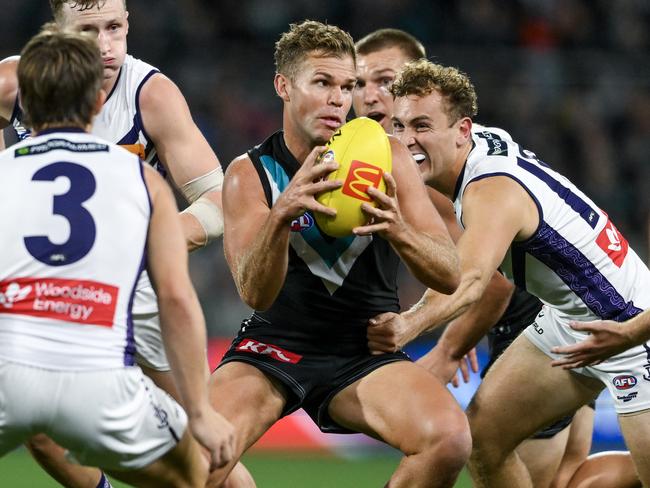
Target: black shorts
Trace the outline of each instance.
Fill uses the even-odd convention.
[[[480,374],[483,378],[491,366],[520,333],[533,323],[535,318],[542,307],[541,302],[522,291],[517,290],[508,309],[500,321],[488,331],[489,362]],[[553,437],[571,424],[574,414],[570,414],[534,434],[531,439],[547,439]],[[588,405],[595,409],[594,401]]]
[[[403,351],[390,354],[372,355],[368,352],[351,355],[340,355],[323,352],[314,352],[312,347],[301,347],[298,341],[290,339],[283,340],[275,334],[271,335],[265,334],[263,330],[248,331],[244,328],[236,337],[217,368],[229,362],[238,361],[252,365],[282,383],[287,389],[288,394],[282,416],[286,416],[302,407],[321,430],[327,433],[354,433],[348,429],[336,423],[328,414],[329,403],[336,394],[348,386],[381,366],[398,361],[411,360]]]

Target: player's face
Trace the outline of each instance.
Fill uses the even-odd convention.
[[[96,7],[86,10],[80,10],[67,2],[64,6],[64,26],[73,30],[96,36],[104,64],[104,80],[115,80],[125,59],[127,46],[126,39],[128,31],[128,12],[125,10],[123,0],[107,0],[104,4],[100,4],[101,8]]]
[[[408,60],[400,48],[391,47],[363,55],[359,55],[357,59],[357,82],[353,94],[353,107],[356,115],[369,117],[380,123],[388,133],[392,133],[393,97],[390,92],[390,88],[397,74]]]
[[[395,101],[393,119],[393,132],[409,149],[417,163],[425,183],[431,183],[442,173],[451,167],[456,162],[459,146],[463,139],[459,128],[460,120],[455,122],[451,121],[445,110],[444,99],[436,90],[430,94],[425,96],[410,95],[405,97],[398,97]]]
[[[350,55],[342,58],[309,55],[302,62],[300,68],[293,81],[289,81],[287,86],[288,102],[285,106],[289,117],[287,121],[313,145],[326,143],[340,126],[344,124],[352,102],[352,92],[356,81],[354,61]]]

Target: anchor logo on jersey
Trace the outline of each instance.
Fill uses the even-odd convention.
[[[32,287],[28,285],[22,288],[18,283],[12,282],[6,288],[4,293],[0,292],[0,304],[5,308],[12,308],[14,303],[22,300],[30,294]]]

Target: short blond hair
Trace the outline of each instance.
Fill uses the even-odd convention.
[[[107,0],[49,0],[52,13],[55,20],[60,23],[63,21],[63,6],[68,3],[72,9],[76,9],[80,11],[90,10],[96,7],[100,9],[104,6]],[[125,11],[127,7],[126,0],[123,0]]]
[[[313,54],[320,56],[330,56],[340,58],[350,56],[356,65],[354,42],[350,34],[335,26],[324,24],[318,21],[306,20],[299,24],[290,24],[290,29],[281,35],[280,39],[276,42],[274,56],[276,72],[285,75],[290,79],[294,79],[300,65],[308,55]]]
[[[446,110],[451,122],[454,122],[464,117],[474,118],[478,112],[477,95],[473,84],[467,75],[454,67],[447,67],[422,59],[406,64],[402,71],[397,76],[391,88],[394,97],[404,97],[409,95],[424,96],[428,95],[435,90],[439,92],[445,100]]]
[[[56,24],[50,23],[44,26],[42,31],[30,40],[22,51],[17,70],[20,95],[27,124],[36,129],[50,125],[69,125],[83,127],[91,123],[98,95],[103,79],[104,68],[99,48],[95,40],[87,36],[56,28]]]

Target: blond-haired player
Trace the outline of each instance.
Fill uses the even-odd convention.
[[[464,414],[446,389],[432,374],[412,364],[402,352],[374,355],[368,351],[366,336],[368,320],[378,313],[397,309],[396,270],[400,258],[423,283],[448,293],[455,289],[457,262],[447,230],[428,199],[414,163],[405,148],[392,138],[393,175],[385,174],[387,194],[367,190],[379,207],[362,206],[374,223],[357,228],[348,238],[334,239],[323,235],[313,222],[315,211],[332,215],[333,210],[317,203],[314,195],[342,185],[340,181],[318,181],[336,167],[336,162],[315,163],[326,143],[346,120],[356,79],[354,46],[350,36],[334,26],[308,20],[290,27],[276,44],[275,89],[283,104],[282,129],[231,163],[224,182],[225,252],[240,295],[256,312],[243,323],[239,335],[212,376],[213,406],[239,429],[236,457],[245,451],[278,419],[302,407],[324,432],[364,432],[402,450],[404,457],[388,484],[392,487],[451,487],[466,459],[470,445]]]

